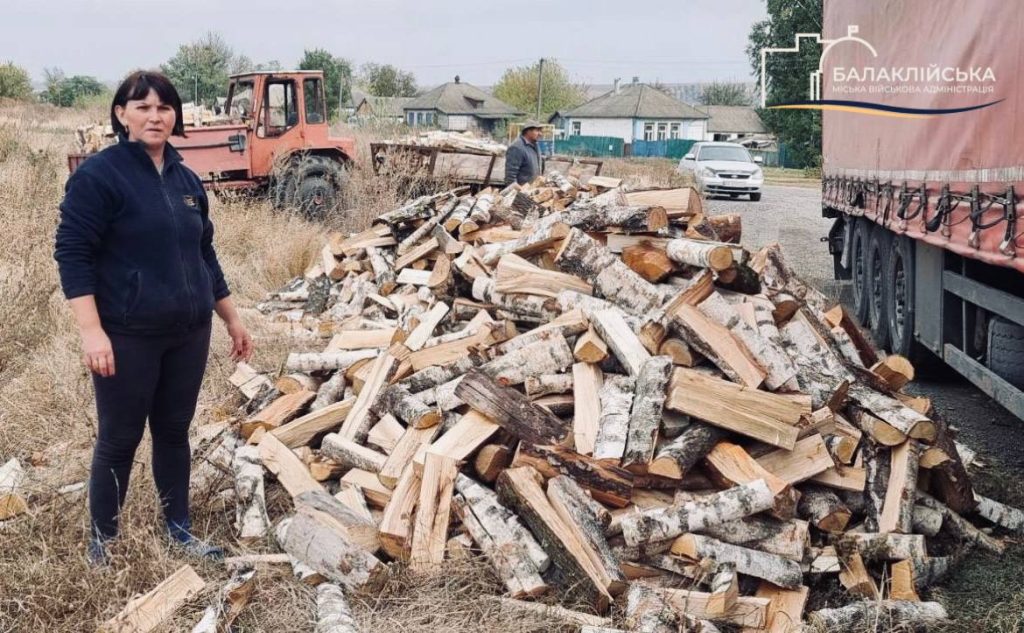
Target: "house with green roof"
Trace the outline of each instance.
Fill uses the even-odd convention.
[[[438,86],[404,104],[405,122],[412,127],[432,127],[450,131],[473,131],[483,133],[491,133],[497,124],[522,117],[523,113],[477,87],[463,82],[456,76],[453,81]]]

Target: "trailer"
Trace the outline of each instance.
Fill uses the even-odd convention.
[[[957,1],[939,6],[925,0],[886,2],[825,0],[822,32],[821,99],[846,104],[823,112],[823,216],[835,219],[828,238],[837,278],[852,280],[854,315],[869,328],[876,342],[893,352],[924,360],[932,353],[1016,415],[1024,419],[1024,247],[1021,241],[1021,193],[1024,189],[1024,129],[1018,121],[1024,86],[1016,77],[1020,59],[1018,37],[1023,15],[1017,5],[996,0]]]

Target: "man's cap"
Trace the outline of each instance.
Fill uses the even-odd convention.
[[[526,131],[531,128],[543,129],[543,125],[535,120],[530,119],[521,123],[521,133]]]

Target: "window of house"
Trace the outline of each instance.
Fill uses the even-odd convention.
[[[413,112],[409,112],[407,113],[406,114],[406,119],[407,125],[412,126],[414,125],[415,121],[415,113]]]
[[[326,109],[321,78],[308,78],[303,80],[303,87],[305,110],[306,122],[311,124],[326,123]]]
[[[432,112],[429,112],[425,113],[425,123],[428,125],[433,125],[434,123],[434,113]]]
[[[581,121],[573,121],[571,125],[571,136],[577,136],[581,135]]]
[[[269,137],[280,136],[298,124],[298,106],[296,100],[295,82],[291,80],[271,80],[267,83],[260,124],[257,129],[257,135],[261,137]]]
[[[670,139],[680,139],[680,123],[671,123],[670,128]]]
[[[653,141],[655,138],[655,124],[652,122],[646,122],[644,125],[644,141]]]
[[[667,139],[667,131],[668,127],[667,123],[657,123],[657,140],[661,141]]]

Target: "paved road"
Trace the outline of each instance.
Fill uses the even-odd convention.
[[[849,300],[848,284],[833,281],[832,261],[826,245],[820,241],[828,232],[832,221],[821,217],[820,191],[816,188],[765,186],[761,201],[714,199],[705,202],[709,213],[740,213],[743,217],[743,241],[751,249],[779,241],[790,264],[798,274],[834,298]],[[942,369],[929,372],[914,382],[912,391],[929,396],[933,402],[936,414],[961,429],[961,441],[989,456],[994,456],[1003,466],[1024,470],[1024,422],[1011,415],[955,372]]]

